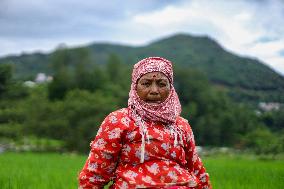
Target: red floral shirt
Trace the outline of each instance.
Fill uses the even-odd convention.
[[[111,113],[105,119],[102,123],[95,138],[90,144],[91,150],[88,158],[82,170],[79,175],[79,188],[84,189],[90,189],[101,188],[111,180],[115,181],[111,187],[112,188],[161,188],[174,185],[182,185],[194,188],[203,189],[211,188],[208,175],[196,151],[193,134],[190,126],[187,121],[181,117],[177,118],[176,124],[183,132],[182,138],[183,142],[174,147],[174,139],[171,134],[169,128],[160,123],[147,123],[149,141],[145,145],[145,151],[144,162],[140,164],[141,146],[141,136],[139,128],[129,116],[128,109],[124,108]]]

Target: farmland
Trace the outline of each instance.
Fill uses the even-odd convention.
[[[77,175],[85,161],[86,155],[45,153],[4,153],[0,155],[0,189],[37,189],[39,188],[44,189],[58,189],[77,188]],[[256,157],[240,155],[238,156],[217,156],[203,157],[204,163],[210,175],[213,188],[222,189],[260,189],[283,188],[284,184],[284,165],[283,160],[262,160]]]

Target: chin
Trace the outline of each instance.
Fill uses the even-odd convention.
[[[163,101],[146,101],[147,103],[152,104],[158,104],[162,102]]]

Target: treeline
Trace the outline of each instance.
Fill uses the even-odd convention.
[[[2,64],[0,66],[0,143],[7,148],[23,150],[48,150],[85,152],[89,151],[89,143],[95,135],[101,122],[107,114],[119,108],[126,107],[130,88],[132,65],[125,64],[116,54],[110,54],[106,65],[99,62],[92,63],[91,53],[85,48],[79,48],[71,50],[62,48],[57,50],[49,60],[52,64],[52,68],[54,73],[52,82],[37,85],[33,87],[25,87],[21,81],[13,80],[11,66]],[[235,103],[223,92],[211,86],[209,81],[205,75],[199,71],[175,65],[175,86],[182,104],[182,116],[188,119],[194,131],[197,144],[203,146],[225,146],[243,149],[251,149],[258,153],[278,153],[284,151],[284,114],[283,110],[275,112],[257,114],[245,105]]]
[[[185,34],[178,34],[155,41],[145,46],[130,46],[105,43],[95,43],[86,47],[89,51],[89,58],[91,62],[90,66],[93,66],[95,61],[99,64],[107,64],[109,53],[114,53],[119,56],[123,63],[132,64],[145,57],[158,55],[174,61],[174,63],[180,67],[197,69],[204,73],[211,83],[223,88],[231,98],[235,101],[249,104],[253,106],[257,107],[259,102],[276,102],[284,104],[284,78],[273,70],[257,60],[246,57],[241,57],[226,51],[214,40],[206,36],[193,36]],[[54,75],[54,69],[50,66],[52,62],[51,60],[58,51],[46,54],[42,53],[24,54],[17,56],[8,56],[0,59],[0,64],[7,63],[14,67],[13,78],[29,80],[39,72],[43,72]],[[78,48],[69,48],[69,61],[76,64],[79,59],[76,59]]]

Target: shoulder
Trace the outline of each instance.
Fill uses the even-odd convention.
[[[191,127],[187,119],[184,118],[179,116],[177,119],[177,126],[182,129],[186,137],[186,141],[189,142],[193,143],[194,145],[194,135]]]
[[[123,108],[119,109],[110,113],[106,118],[110,118],[114,119],[115,118],[120,120],[122,118],[129,117],[129,112],[128,108]]]
[[[179,122],[183,123],[188,124],[188,120],[180,116],[177,117],[177,122]]]
[[[110,113],[108,116],[114,116],[119,117],[124,116],[128,116],[128,108],[122,108],[117,110],[116,110]]]
[[[102,124],[106,124],[105,123],[113,125],[121,124],[121,123],[125,124],[125,122],[130,122],[129,114],[128,112],[128,108],[123,108],[112,112],[108,115],[107,115]]]
[[[178,116],[177,119],[176,123],[178,127],[187,132],[192,132],[191,126],[190,125],[187,119],[184,118],[180,116]]]

